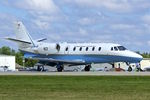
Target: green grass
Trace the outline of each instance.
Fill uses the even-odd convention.
[[[148,76],[0,76],[0,100],[150,100],[150,77]]]

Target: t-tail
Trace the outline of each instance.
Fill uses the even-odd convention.
[[[16,22],[15,25],[15,30],[16,38],[15,39],[13,38],[5,38],[7,39],[17,43],[19,47],[19,49],[31,47],[35,47],[36,45],[32,38],[25,27],[22,22],[18,21],[20,22]]]

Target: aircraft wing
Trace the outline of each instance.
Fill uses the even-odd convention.
[[[69,64],[73,64],[77,65],[81,64],[85,64],[85,61],[79,60],[62,60],[49,58],[30,58],[32,59],[36,59],[40,61],[47,62],[58,63]]]

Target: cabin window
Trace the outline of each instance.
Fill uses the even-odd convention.
[[[118,48],[116,47],[113,48],[115,49],[113,50],[118,51]]]
[[[59,52],[60,50],[60,45],[58,44],[56,44],[56,48]]]
[[[101,47],[99,47],[98,49],[100,52],[101,48]]]
[[[111,47],[111,51],[113,51],[113,47]]]
[[[81,46],[79,50],[82,51],[82,47]]]
[[[95,49],[95,47],[93,47],[92,50],[93,52]]]
[[[66,47],[66,51],[68,51],[68,47]]]
[[[88,47],[86,47],[86,51],[88,51]]]
[[[74,52],[76,49],[76,47],[74,47],[73,50]]]
[[[48,51],[48,47],[44,47],[43,49],[44,51]]]

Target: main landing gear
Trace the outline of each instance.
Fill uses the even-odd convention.
[[[91,65],[86,65],[84,69],[84,71],[90,71]]]
[[[42,71],[40,72],[44,71],[44,65],[38,65],[37,67],[37,71]]]
[[[64,65],[59,65],[59,63],[56,67],[58,72],[62,72],[64,69]]]

